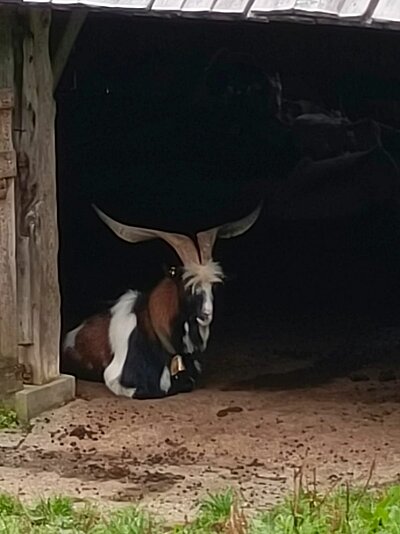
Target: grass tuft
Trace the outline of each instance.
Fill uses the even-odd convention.
[[[400,534],[400,486],[395,486],[385,491],[369,492],[363,490],[351,489],[347,486],[327,495],[311,494],[305,491],[296,496],[286,500],[283,504],[266,513],[262,514],[254,520],[250,533],[255,534],[373,534]]]
[[[19,427],[18,417],[17,416],[16,412],[10,409],[7,409],[3,407],[0,407],[0,430],[14,429]]]
[[[234,491],[230,489],[207,497],[199,503],[196,518],[191,522],[173,527],[168,527],[137,507],[128,507],[113,511],[101,513],[95,506],[84,504],[78,505],[71,499],[61,496],[45,499],[32,506],[25,506],[18,499],[8,495],[0,495],[0,534],[208,534],[400,534],[400,485],[374,491],[363,488],[351,488],[347,485],[324,494],[318,492],[315,483],[311,489],[304,487],[298,477],[294,493],[282,503],[269,511],[260,514],[251,520],[245,516],[238,497]]]
[[[149,515],[135,508],[129,508],[112,513],[108,518],[104,519],[96,526],[90,530],[90,534],[161,534],[166,531]]]
[[[231,489],[214,494],[210,494],[200,502],[197,517],[193,522],[180,526],[175,527],[172,531],[173,534],[203,534],[215,532],[224,532],[225,527],[231,516],[232,511],[236,498],[234,491]]]
[[[21,503],[15,498],[7,494],[0,494],[0,517],[15,516],[20,515],[23,511],[23,507]]]

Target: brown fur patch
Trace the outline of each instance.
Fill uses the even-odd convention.
[[[110,314],[96,315],[86,320],[83,326],[76,336],[74,348],[68,348],[63,352],[64,367],[72,369],[79,375],[83,372],[95,375],[101,375],[105,368],[111,363],[112,355],[109,340],[109,336]]]
[[[137,317],[137,323],[139,328],[146,333],[149,338],[153,340],[156,339],[156,334],[151,321],[148,307],[136,311]]]
[[[178,314],[180,301],[179,294],[179,289],[176,281],[169,278],[164,278],[149,295],[148,308],[150,321],[153,328],[156,333],[170,338],[171,334],[171,329],[173,322]]]

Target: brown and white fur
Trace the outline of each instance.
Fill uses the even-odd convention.
[[[111,219],[99,210],[97,212],[104,222],[120,237],[131,242],[137,242],[161,237],[175,249],[182,261],[183,266],[171,268],[164,278],[148,293],[128,290],[104,313],[89,318],[66,335],[63,346],[64,369],[79,370],[103,378],[106,385],[115,395],[138,398],[156,398],[187,391],[191,391],[201,371],[199,356],[207,349],[214,309],[213,287],[225,279],[221,266],[212,260],[212,249],[217,237],[228,238],[242,234],[255,223],[261,210],[261,205],[245,219],[196,234],[197,244],[186,236],[154,230],[126,226]]]

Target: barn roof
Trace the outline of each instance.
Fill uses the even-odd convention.
[[[265,21],[285,21],[349,25],[357,27],[375,27],[389,29],[400,29],[400,0],[15,0],[20,4],[51,5],[55,7],[64,8],[84,7],[96,10],[100,9],[129,12],[135,14],[163,15],[212,19],[241,19]],[[14,0],[0,0],[9,3]]]

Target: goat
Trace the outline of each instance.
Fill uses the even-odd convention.
[[[221,265],[212,259],[213,246],[218,238],[232,238],[242,234],[252,227],[258,218],[262,208],[262,202],[252,213],[240,220],[197,233],[195,241],[185,235],[170,233],[159,230],[128,226],[113,220],[94,205],[94,208],[102,221],[121,239],[133,243],[160,238],[173,248],[182,262],[181,266],[171,268],[163,279],[147,294],[129,289],[105,313],[92,316],[66,335],[63,345],[63,361],[70,368],[78,366],[102,377],[106,385],[115,395],[133,398],[159,398],[192,390],[201,372],[199,357],[207,348],[213,316],[213,287],[223,281],[224,275]]]

